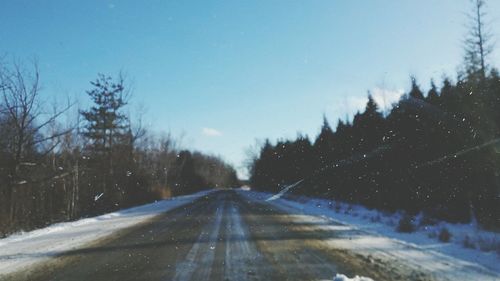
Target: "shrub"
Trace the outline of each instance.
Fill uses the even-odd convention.
[[[450,241],[452,235],[446,227],[442,227],[440,231],[438,237],[439,241],[444,242],[446,243]]]
[[[435,225],[439,222],[434,218],[432,218],[432,217],[428,215],[424,215],[421,220],[420,223],[421,226],[428,225]]]
[[[414,232],[415,230],[415,226],[413,222],[413,218],[411,216],[405,215],[400,219],[396,229],[398,232],[409,233]]]
[[[500,241],[495,238],[489,237],[491,238],[483,237],[479,237],[479,239],[477,239],[477,244],[479,249],[482,251],[486,252],[495,251],[498,253],[500,253]]]
[[[370,219],[371,222],[376,223],[381,222],[381,218],[380,215],[373,215],[375,216],[371,216]]]
[[[335,206],[335,212],[340,213],[341,209],[341,207],[340,203],[336,203]]]
[[[473,242],[467,234],[464,238],[463,242],[463,246],[466,248],[473,249],[475,249],[475,246]]]

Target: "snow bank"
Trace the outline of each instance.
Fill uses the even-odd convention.
[[[14,272],[69,250],[75,249],[88,243],[104,237],[118,230],[126,228],[151,218],[159,214],[192,202],[197,199],[208,194],[214,190],[208,190],[189,195],[181,196],[119,211],[102,215],[97,217],[81,219],[77,221],[54,224],[45,228],[23,233],[15,234],[0,240],[0,275]]]
[[[346,276],[342,274],[336,274],[336,275],[333,279],[333,281],[373,281],[373,279],[365,277],[356,276],[353,278],[349,278]]]
[[[419,225],[420,217],[416,219],[417,230],[413,233],[400,233],[395,230],[397,224],[402,214],[387,214],[355,205],[324,199],[318,199],[306,197],[292,197],[287,196],[266,202],[293,215],[296,220],[308,222],[317,229],[332,231],[339,233],[335,239],[331,239],[326,242],[329,246],[348,250],[362,255],[369,259],[383,259],[394,262],[402,261],[406,265],[412,268],[422,268],[435,275],[440,279],[477,280],[500,280],[500,256],[494,251],[485,252],[477,248],[465,248],[462,239],[467,236],[470,241],[488,241],[492,243],[499,240],[499,234],[478,229],[476,225],[451,224],[437,221],[435,225]],[[238,193],[250,200],[267,201],[274,194],[242,190]],[[437,239],[437,234],[445,226],[452,234],[450,242],[445,244]]]
[[[268,201],[272,201],[278,199],[279,199],[285,195],[290,189],[294,188],[304,181],[303,179],[298,181],[297,182],[290,185],[284,188],[278,193],[274,195],[265,200]]]

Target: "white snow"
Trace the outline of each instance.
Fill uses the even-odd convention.
[[[267,199],[266,200],[266,201],[270,201],[278,199],[282,197],[291,189],[297,186],[302,182],[303,182],[303,179],[298,181],[297,182],[285,187],[278,193],[274,195],[273,195]]]
[[[75,249],[93,241],[104,237],[118,230],[123,229],[147,220],[159,214],[192,202],[197,199],[213,191],[214,190],[207,190],[191,195],[181,196],[119,211],[91,218],[87,218],[72,222],[58,223],[45,228],[23,233],[19,233],[0,240],[0,275],[11,273],[33,265],[36,263],[47,260],[51,257],[66,251]]]
[[[365,277],[356,276],[353,278],[349,278],[346,276],[342,274],[336,274],[336,275],[333,279],[333,281],[373,281],[373,279]]]
[[[274,194],[240,190],[239,193],[251,200],[256,200],[266,202],[290,214],[297,221],[308,222],[311,227],[310,232],[318,229],[338,232],[335,238],[329,239],[325,242],[331,247],[345,249],[361,255],[371,260],[378,259],[391,263],[401,262],[413,269],[422,269],[433,274],[437,279],[466,280],[500,280],[500,256],[495,250],[483,251],[489,247],[498,249],[500,241],[500,234],[479,229],[475,224],[468,225],[439,222],[435,225],[420,225],[414,233],[400,233],[395,230],[397,224],[402,214],[387,214],[355,205],[324,199],[318,199],[301,196],[273,198]],[[440,242],[437,238],[437,234],[443,227],[447,228],[452,235],[451,241],[447,243]],[[478,248],[464,248],[464,242],[465,237]],[[420,223],[421,217],[416,217],[416,224]]]

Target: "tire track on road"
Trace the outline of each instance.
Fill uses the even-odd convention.
[[[176,265],[175,274],[173,281],[180,281],[193,280],[192,277],[196,274],[197,278],[194,280],[209,280],[214,259],[217,240],[220,230],[222,218],[224,212],[225,202],[222,202],[222,204],[216,208],[213,225],[208,222],[207,223],[183,261],[182,261]],[[202,247],[204,251],[199,252]]]

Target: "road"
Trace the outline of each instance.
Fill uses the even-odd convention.
[[[396,280],[401,277],[387,272],[379,266],[344,252],[326,247],[322,244],[317,242],[335,237],[336,232],[327,228],[312,231],[308,222],[301,222],[293,219],[294,214],[284,213],[263,202],[247,201],[235,191],[216,191],[192,203],[160,215],[146,222],[116,233],[84,247],[61,254],[47,262],[25,271],[8,276],[3,280],[31,280],[35,281],[48,280],[90,280],[94,281],[127,280],[331,280],[336,273],[365,275],[378,280]],[[426,280],[422,275],[414,280]]]

